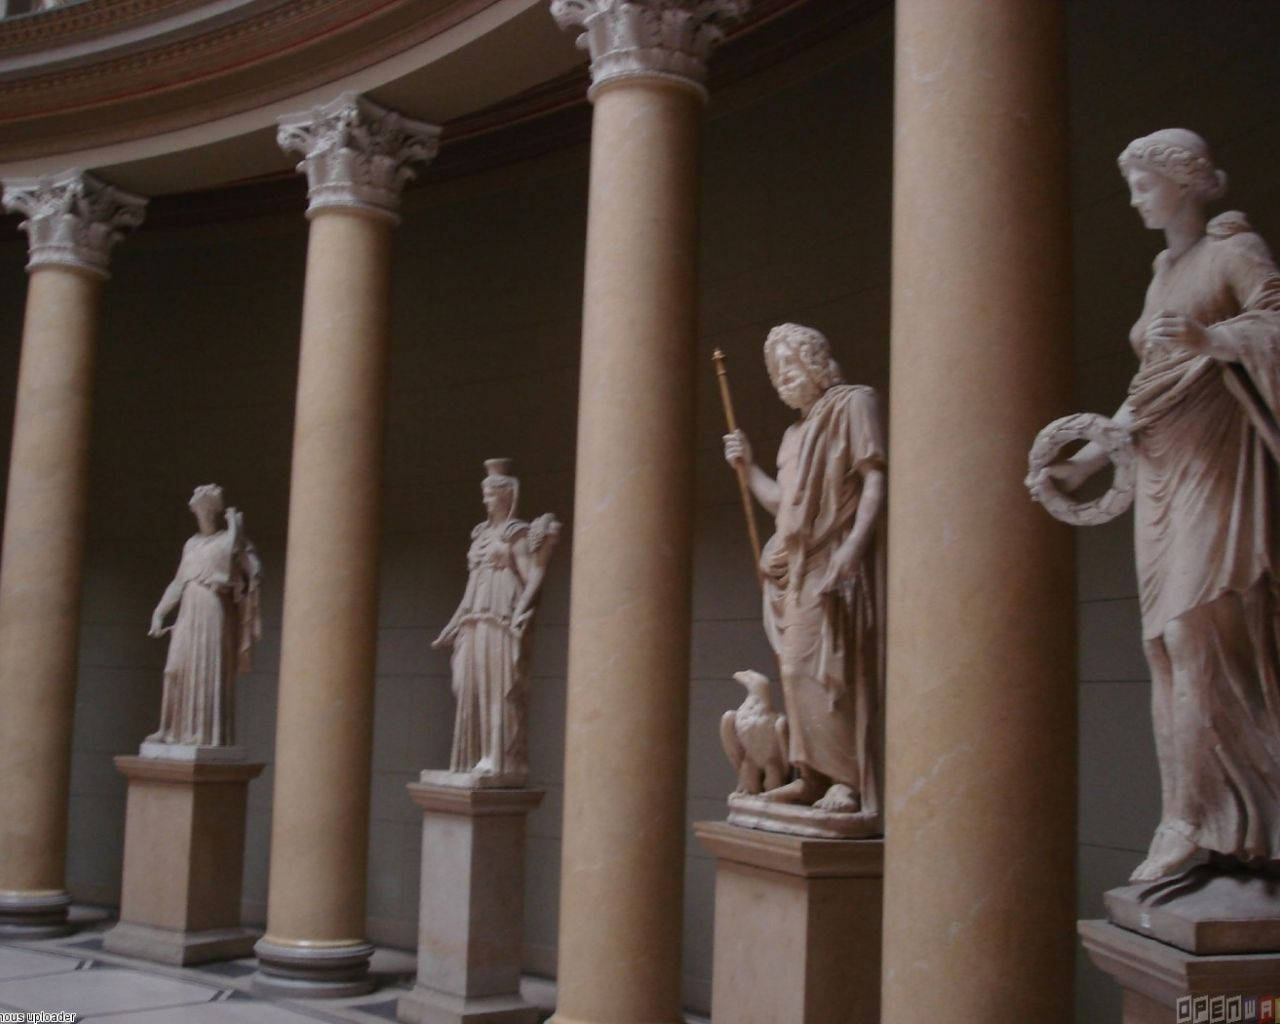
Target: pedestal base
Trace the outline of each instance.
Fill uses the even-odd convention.
[[[152,759],[179,761],[191,761],[205,763],[245,763],[245,754],[243,748],[236,746],[223,746],[165,743],[153,741],[145,741],[140,745],[139,756]]]
[[[420,771],[420,782],[425,785],[467,789],[524,789],[528,780],[528,772],[508,773],[457,772],[437,769],[425,769]]]
[[[728,797],[728,822],[734,825],[807,837],[833,839],[862,839],[883,835],[883,825],[879,813],[827,811],[813,806],[775,802],[757,795],[733,794]]]
[[[821,1024],[838,1020],[847,1024],[876,1024],[879,1020],[883,862],[883,839],[845,840],[814,839],[738,827],[722,822],[698,822],[693,826],[698,839],[716,858],[715,939],[713,958],[712,1024]]]
[[[1184,1021],[1220,1019],[1254,1019],[1245,1013],[1243,1004],[1263,997],[1270,999],[1280,993],[1280,954],[1195,955],[1098,919],[1078,921],[1078,932],[1090,959],[1124,989],[1123,1024],[1177,1024]],[[1239,997],[1243,1016],[1234,1018],[1225,1015],[1225,1004]],[[1210,1008],[1219,996],[1222,1000],[1224,1017],[1210,1017]],[[1197,1005],[1206,1007],[1204,1016],[1195,1016]]]
[[[1261,953],[1280,952],[1280,877],[1257,872],[1227,871],[1203,864],[1173,878],[1151,883],[1129,885],[1108,891],[1104,897],[1109,922],[1198,955]]]
[[[247,784],[263,770],[263,764],[212,762],[119,755],[114,764],[129,779],[120,921],[104,938],[104,948],[168,964],[187,964],[246,955],[253,935],[239,926]]]
[[[0,891],[0,938],[33,939],[56,937],[71,934],[76,928],[67,919],[70,897],[66,891]]]
[[[519,993],[523,901],[525,818],[542,801],[543,791],[531,789],[471,789],[415,783],[407,785],[411,798],[423,811],[422,854],[417,986],[397,1003],[397,1019],[412,1024],[457,1024],[465,1021],[534,1024],[538,1010],[523,1001]]]
[[[368,973],[369,961],[374,951],[372,944],[361,942],[330,946],[295,945],[284,942],[276,942],[264,937],[254,945],[253,950],[259,961],[259,970],[251,979],[252,988],[260,994],[273,998],[342,998],[366,994],[374,989],[375,983]]]
[[[181,966],[250,956],[260,933],[252,929],[240,927],[199,931],[179,931],[125,922],[121,922],[108,931],[104,938],[104,947],[107,951],[157,962]]]

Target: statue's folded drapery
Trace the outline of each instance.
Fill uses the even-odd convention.
[[[234,681],[237,673],[248,669],[251,644],[261,633],[259,606],[260,568],[251,544],[225,530],[208,535],[195,534],[186,542],[174,582],[181,584],[181,603],[171,634],[165,669],[160,728],[149,740],[177,744],[224,745],[234,741]]]
[[[884,468],[885,450],[875,392],[869,387],[839,384],[826,391],[803,420],[787,429],[777,455],[779,498],[775,533],[765,545],[760,562],[765,578],[764,621],[769,641],[779,656],[785,707],[790,730],[789,762],[805,765],[860,794],[862,811],[875,812],[879,809],[878,728],[879,685],[883,635],[882,554],[873,540],[852,579],[834,593],[822,594],[820,587],[838,547],[852,529],[862,495],[865,467]]]
[[[1280,859],[1280,682],[1277,678],[1279,628],[1276,567],[1280,506],[1280,451],[1275,423],[1280,404],[1280,277],[1265,245],[1238,212],[1216,217],[1200,240],[1175,260],[1159,255],[1141,316],[1130,336],[1142,362],[1128,392],[1138,464],[1135,506],[1135,544],[1144,643],[1153,678],[1153,714],[1161,766],[1164,813],[1162,825],[1202,848],[1247,859]],[[1237,362],[1143,343],[1149,321],[1170,312],[1188,317],[1207,327],[1215,352],[1232,355]]]

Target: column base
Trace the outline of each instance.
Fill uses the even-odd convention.
[[[73,933],[77,928],[66,919],[71,900],[67,891],[19,891],[0,891],[0,938],[35,939],[64,936]]]
[[[1115,980],[1124,990],[1123,1024],[1174,1024],[1181,1020],[1209,1020],[1208,1004],[1220,996],[1224,1003],[1238,997],[1241,1001],[1263,997],[1274,998],[1280,991],[1280,953],[1229,955],[1196,955],[1101,920],[1081,920],[1076,927],[1091,961]],[[1205,1016],[1195,1016],[1193,1010],[1197,1000],[1205,1000]],[[1182,1016],[1178,1011],[1179,1000],[1192,1000]]]
[[[407,1024],[536,1024],[541,1012],[517,995],[507,995],[471,998],[460,997],[419,985],[407,995],[400,998],[396,1008],[397,1020]]]
[[[197,931],[182,931],[156,927],[129,922],[120,922],[105,933],[103,947],[110,952],[180,966],[252,956],[254,944],[260,933],[252,929],[238,927]]]
[[[739,827],[722,822],[698,822],[693,826],[698,839],[716,858],[715,923],[713,961],[712,1024],[773,1024],[778,1021],[817,1024],[838,1020],[850,1024],[879,1024],[884,840],[816,839]]]
[[[296,945],[273,942],[263,937],[254,945],[253,950],[259,961],[259,970],[251,979],[252,988],[259,994],[274,998],[341,998],[366,994],[375,988],[375,981],[369,974],[369,960],[375,949],[372,945],[364,942],[332,946]]]

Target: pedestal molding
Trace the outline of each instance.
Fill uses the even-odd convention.
[[[884,839],[819,839],[764,831],[716,821],[694,822],[694,834],[713,856],[724,860],[805,878],[882,877],[884,866]]]
[[[1280,989],[1280,954],[1253,954],[1198,956],[1119,927],[1103,920],[1082,920],[1077,922],[1077,931],[1092,962],[1128,991],[1136,992],[1171,1009],[1179,996],[1203,994],[1273,994]]]
[[[545,789],[466,789],[419,782],[405,784],[410,796],[414,803],[425,811],[471,816],[510,815],[527,813],[538,806],[545,795]]]
[[[135,755],[117,755],[113,759],[116,768],[129,779],[163,783],[219,782],[238,782],[251,780],[259,775],[265,767],[265,763],[171,760]]]

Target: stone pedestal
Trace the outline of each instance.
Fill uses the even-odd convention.
[[[535,789],[470,789],[413,782],[406,788],[423,813],[421,885],[417,985],[397,1003],[397,1019],[410,1024],[534,1024],[540,1013],[519,996],[526,815],[540,804],[545,792]]]
[[[882,839],[846,840],[816,839],[738,827],[722,822],[698,822],[693,826],[698,839],[716,858],[715,940],[713,963],[712,1024],[820,1024],[836,1020],[849,1024],[878,1024],[880,1003],[881,934],[884,844]]]
[[[1127,930],[1104,920],[1079,920],[1078,931],[1086,951],[1095,965],[1112,977],[1123,989],[1123,1024],[1171,1024],[1194,1021],[1257,1019],[1244,1009],[1249,1000],[1273,999],[1280,994],[1280,954],[1196,955]],[[1241,1001],[1241,1015],[1233,1017],[1226,1013],[1226,1004],[1238,997]],[[1222,1011],[1214,1017],[1214,1005],[1221,996]]]
[[[105,935],[104,947],[109,951],[164,963],[181,965],[250,956],[257,933],[239,925],[244,849],[247,784],[264,769],[261,763],[221,763],[121,755],[114,759],[118,770],[129,778],[120,922]]]

